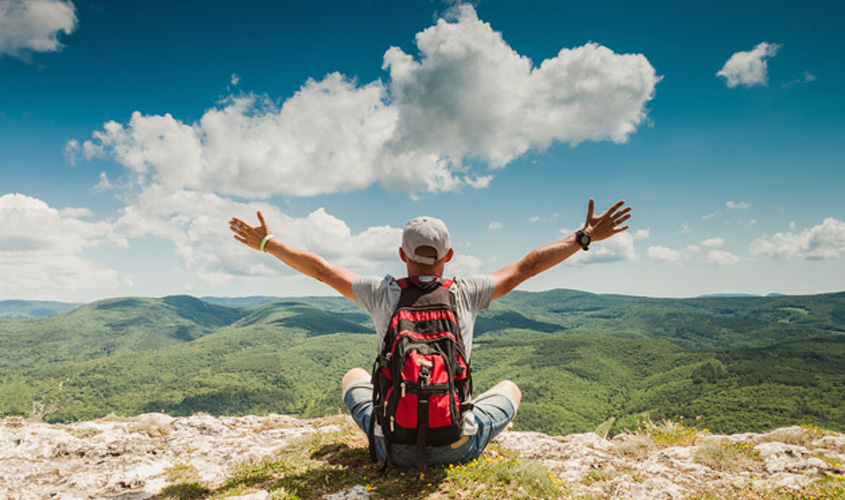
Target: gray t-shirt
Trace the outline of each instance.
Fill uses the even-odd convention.
[[[373,319],[378,338],[378,346],[380,350],[392,316],[398,303],[401,289],[393,276],[388,275],[383,278],[373,277],[357,277],[353,282],[352,287],[355,300],[359,307],[369,312]],[[465,345],[465,350],[468,361],[471,356],[471,352],[475,319],[479,312],[489,307],[495,288],[495,282],[490,275],[465,278],[456,278],[453,285],[449,289],[455,298],[456,313],[458,322]],[[427,277],[421,277],[424,281]]]

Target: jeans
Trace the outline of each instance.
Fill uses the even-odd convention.
[[[502,432],[515,415],[517,408],[506,393],[491,390],[479,395],[473,402],[473,411],[478,428],[476,435],[465,436],[451,445],[426,448],[426,463],[431,464],[443,464],[467,462],[477,458],[494,437]],[[373,410],[372,396],[373,386],[367,379],[360,379],[350,383],[344,397],[344,401],[354,420],[364,432],[368,433]],[[411,445],[391,444],[390,465],[397,467],[414,467],[416,463],[416,447]],[[385,461],[386,449],[383,437],[375,436],[376,455],[379,461]]]

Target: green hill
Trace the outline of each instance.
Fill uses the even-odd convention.
[[[10,373],[13,369],[38,370],[56,363],[76,362],[122,354],[151,350],[194,340],[233,322],[244,315],[244,311],[212,305],[189,296],[173,296],[160,299],[142,298],[120,298],[105,300],[86,305],[65,313],[49,317],[32,319],[0,318],[0,338],[4,347],[0,353],[0,370]]]
[[[478,319],[473,358],[477,393],[503,378],[516,380],[525,396],[516,423],[517,428],[557,433],[588,432],[612,417],[616,419],[612,432],[634,427],[644,412],[655,419],[702,416],[698,425],[720,432],[753,431],[799,423],[845,431],[845,415],[841,399],[845,389],[845,293],[802,297],[714,297],[690,299],[663,299],[589,294],[565,289],[539,293],[516,292],[497,302]],[[48,318],[0,318],[0,415],[28,414],[34,410],[48,421],[90,419],[114,412],[128,415],[157,410],[180,416],[203,410],[212,414],[283,413],[311,417],[340,412],[339,379],[352,366],[370,367],[376,346],[370,318],[347,299],[319,297],[246,303],[244,308],[219,306],[186,296],[161,298],[122,298],[97,302]]]

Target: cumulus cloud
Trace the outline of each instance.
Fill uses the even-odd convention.
[[[658,261],[680,263],[688,257],[684,253],[684,252],[676,250],[663,246],[651,246],[647,251],[647,257],[652,260]]]
[[[172,192],[187,189],[255,199],[277,194],[303,196],[364,189],[377,183],[389,189],[432,192],[487,186],[493,177],[487,172],[475,172],[481,165],[497,169],[529,150],[543,150],[556,141],[577,144],[587,140],[624,142],[646,118],[646,106],[659,79],[644,55],[616,53],[595,43],[562,51],[535,67],[531,60],[516,53],[490,25],[478,19],[473,6],[461,5],[454,20],[442,19],[416,36],[418,58],[392,46],[384,55],[383,66],[390,78],[363,84],[334,72],[319,80],[309,80],[281,106],[269,98],[250,95],[231,97],[205,112],[199,121],[190,124],[170,115],[145,115],[136,111],[127,123],[109,122],[81,146],[86,157],[109,156],[125,167],[139,185],[157,184]]]
[[[713,248],[720,247],[724,245],[724,239],[720,237],[711,238],[701,241],[700,245],[704,247],[709,247]]]
[[[753,256],[769,256],[779,260],[804,259],[831,259],[840,258],[845,252],[845,222],[840,221],[833,217],[827,217],[822,223],[797,233],[791,231],[784,233],[777,233],[768,237],[762,237],[752,242],[749,249]]]
[[[727,201],[725,204],[726,208],[730,210],[745,210],[750,207],[750,203],[742,201],[737,202],[731,201]]]
[[[503,224],[499,221],[491,221],[488,226],[488,229],[492,230],[496,230],[501,229],[502,225]]]
[[[0,227],[4,228],[0,234],[0,275],[2,279],[1,298],[28,299],[58,299],[63,294],[103,288],[115,288],[119,285],[117,273],[84,257],[85,249],[115,242],[109,240],[114,228],[106,222],[89,222],[82,219],[92,216],[89,209],[71,207],[59,210],[38,199],[21,194],[10,193],[0,196]]]
[[[470,276],[479,274],[483,261],[471,255],[456,252],[455,256],[447,265],[446,273],[451,276]]]
[[[68,35],[74,31],[77,25],[77,19],[73,3],[69,1],[57,0],[0,0],[0,56],[9,55],[16,57],[23,57],[32,52],[54,52],[62,49],[62,45],[58,39],[60,34]]]
[[[171,241],[184,266],[195,270],[200,278],[211,283],[225,283],[233,279],[294,274],[289,268],[235,242],[226,222],[234,215],[254,225],[258,224],[256,212],[261,210],[272,231],[292,246],[317,253],[328,260],[357,272],[375,271],[388,262],[397,261],[402,229],[383,226],[372,227],[354,235],[346,223],[320,208],[304,217],[290,217],[271,204],[259,202],[242,203],[214,194],[186,190],[166,192],[159,188],[143,191],[135,201],[124,208],[114,225],[114,234],[122,238],[119,243],[128,244],[131,240],[145,236],[154,236]]]
[[[776,55],[781,45],[762,42],[750,51],[741,51],[732,55],[720,71],[716,75],[724,78],[727,86],[731,88],[741,85],[750,86],[759,86],[766,85],[768,80],[767,69],[767,60]]]
[[[633,260],[637,258],[635,248],[633,235],[626,231],[610,238],[590,245],[590,250],[585,252],[580,251],[568,260],[573,264],[588,264],[614,262]],[[570,234],[572,230],[565,233]]]
[[[721,267],[726,266],[732,266],[737,264],[740,260],[740,258],[731,253],[726,251],[716,250],[712,250],[707,254],[707,259],[708,263]]]
[[[634,240],[642,240],[650,238],[650,228],[645,228],[647,229],[641,229],[634,232],[632,236]]]

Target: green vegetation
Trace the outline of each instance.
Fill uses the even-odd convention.
[[[695,428],[723,432],[756,431],[798,424],[845,431],[845,410],[840,399],[845,390],[845,293],[800,297],[725,297],[686,299],[659,299],[589,294],[565,289],[539,293],[516,292],[497,302],[478,319],[473,356],[476,394],[507,377],[522,387],[524,400],[514,425],[519,429],[561,434],[597,430],[610,435],[638,427],[646,415],[657,422],[685,417]],[[346,299],[317,297],[271,302],[244,302],[242,308],[213,305],[189,296],[161,298],[121,298],[92,303],[62,314],[41,318],[0,318],[0,416],[17,415],[52,422],[161,411],[180,416],[202,411],[214,414],[281,413],[313,418],[344,411],[339,396],[339,379],[352,366],[370,367],[376,346],[370,319]]]
[[[696,451],[693,457],[694,461],[716,470],[735,472],[744,470],[755,471],[761,471],[765,470],[763,459],[755,448],[753,443],[746,442],[720,441],[711,439],[702,444]]]

